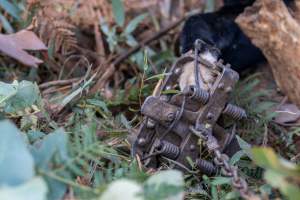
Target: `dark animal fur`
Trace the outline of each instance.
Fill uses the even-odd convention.
[[[194,48],[194,43],[197,38],[201,39],[207,43],[219,48],[221,52],[221,57],[226,63],[230,63],[234,70],[241,71],[248,67],[252,67],[265,60],[265,59],[261,51],[253,45],[247,36],[243,33],[234,20],[244,9],[246,7],[253,4],[254,0],[224,0],[224,6],[216,12],[211,13],[199,14],[190,17],[186,22],[183,28],[180,39],[181,47],[181,52],[184,53]],[[292,0],[285,0],[285,4],[294,1]]]

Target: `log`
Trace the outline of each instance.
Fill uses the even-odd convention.
[[[285,4],[280,0],[258,0],[250,7],[246,8],[244,12],[236,20],[236,21],[246,35],[250,38],[254,45],[261,49],[269,63],[276,82],[279,88],[284,94],[288,96],[291,101],[300,106],[300,31],[299,18],[300,4],[298,0],[294,6],[294,12],[289,11]]]

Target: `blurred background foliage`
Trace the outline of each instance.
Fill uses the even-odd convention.
[[[135,132],[141,118],[139,108],[146,96],[150,95],[156,83],[180,54],[180,49],[178,41],[181,26],[177,26],[164,33],[169,27],[180,22],[192,13],[213,11],[222,5],[222,1],[177,0],[171,1],[154,0],[150,1],[130,0],[126,1],[116,0],[69,0],[0,0],[0,34],[12,34],[24,29],[34,32],[47,47],[47,51],[29,51],[32,55],[44,61],[37,67],[28,67],[5,55],[0,52],[0,103],[1,117],[0,128],[2,133],[0,143],[0,199],[102,199],[184,199],[220,199],[236,199],[239,195],[230,186],[230,180],[218,174],[212,177],[184,174],[171,170],[159,172],[144,169],[140,162],[130,157],[130,134]],[[242,176],[246,178],[253,190],[261,193],[265,199],[283,198],[294,199],[299,198],[300,175],[299,164],[300,140],[300,131],[298,122],[287,125],[278,120],[278,107],[285,104],[284,96],[277,91],[273,81],[269,79],[270,72],[264,68],[253,73],[244,73],[231,100],[247,110],[249,118],[238,125],[239,141],[242,150],[236,153],[230,160],[231,164],[237,165]]]

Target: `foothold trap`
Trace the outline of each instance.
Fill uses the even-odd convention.
[[[158,85],[154,95],[147,98],[142,106],[141,111],[144,117],[137,136],[134,142],[132,150],[133,155],[138,155],[145,167],[150,168],[160,168],[165,162],[172,163],[173,167],[185,171],[197,170],[201,173],[210,175],[216,173],[217,169],[216,164],[206,158],[212,157],[209,152],[216,150],[231,156],[239,149],[235,136],[235,126],[229,131],[222,127],[223,123],[223,117],[226,115],[236,121],[246,117],[245,111],[241,108],[229,103],[229,97],[235,85],[239,79],[238,73],[231,69],[229,65],[224,65],[221,60],[212,63],[202,58],[199,52],[205,43],[197,41],[194,54],[188,54],[183,56],[176,61],[163,81]],[[185,89],[176,93],[170,93],[167,91],[178,89],[178,81],[183,70],[183,66],[188,62],[193,62],[195,66],[195,75],[196,84],[186,86]],[[208,90],[201,88],[199,70],[200,67],[205,67],[213,73],[215,78],[210,88]],[[208,151],[201,152],[199,143],[203,142],[206,144]],[[207,48],[212,50],[212,47]]]

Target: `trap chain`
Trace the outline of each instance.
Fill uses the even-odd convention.
[[[239,79],[238,73],[231,69],[230,65],[224,65],[222,60],[212,63],[202,58],[199,53],[203,45],[208,45],[198,39],[195,44],[195,49],[193,54],[187,54],[178,59],[172,67],[166,77],[157,87],[153,95],[148,97],[142,106],[141,111],[144,117],[132,149],[133,155],[138,155],[146,168],[159,168],[166,160],[173,163],[174,168],[187,172],[197,169],[201,174],[214,175],[220,166],[224,175],[232,178],[232,186],[240,192],[241,197],[248,199],[260,199],[249,190],[247,183],[243,178],[238,175],[237,167],[229,165],[229,157],[240,149],[235,137],[235,124],[230,132],[222,127],[224,117],[226,116],[236,121],[247,117],[244,109],[229,103],[229,97],[235,85]],[[183,66],[189,62],[194,62],[195,76],[196,84],[186,86],[183,91],[177,93],[173,93],[178,87],[178,80],[182,71]],[[212,86],[208,90],[202,89],[200,83],[201,76],[199,72],[199,66],[204,66],[211,70],[215,76],[215,80]],[[213,161],[203,159],[208,155],[201,155],[199,145],[199,141],[205,144],[209,153]]]

